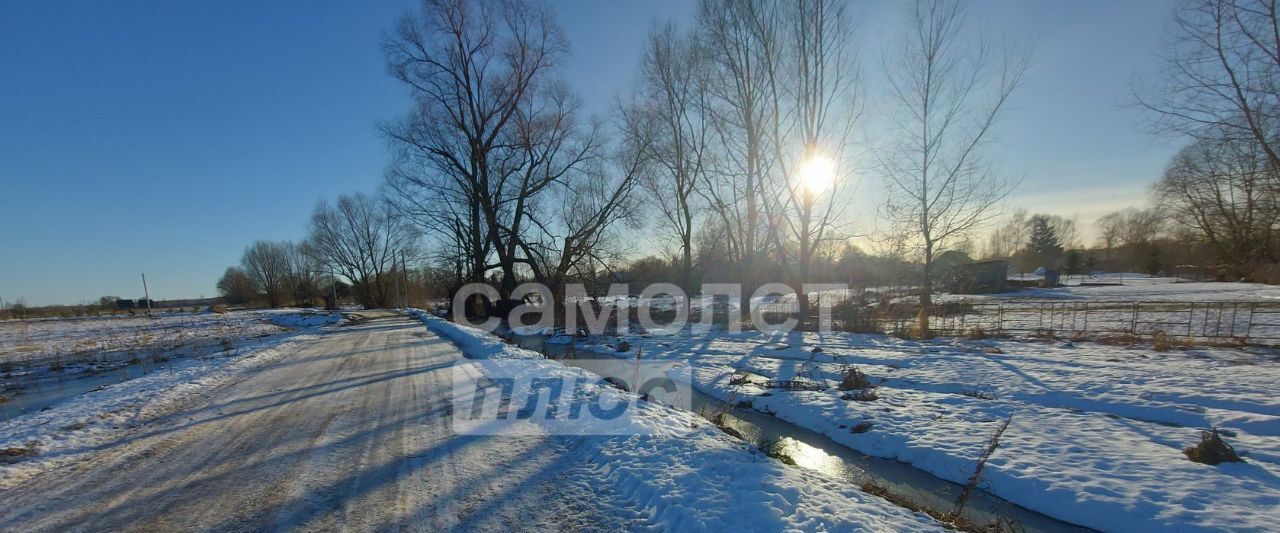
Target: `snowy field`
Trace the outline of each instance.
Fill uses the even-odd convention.
[[[1166,352],[1084,343],[1001,340],[918,342],[877,335],[836,334],[692,333],[687,330],[674,336],[629,336],[630,357],[692,361],[688,374],[698,389],[731,402],[749,402],[750,407],[818,432],[862,453],[903,461],[944,479],[963,483],[973,471],[980,450],[1002,419],[1013,419],[987,469],[983,486],[989,491],[1023,507],[1087,527],[1112,531],[1161,531],[1270,530],[1280,515],[1280,399],[1274,394],[1280,379],[1280,352],[1263,349],[1189,349]],[[1201,430],[1219,427],[1246,462],[1211,466],[1190,462],[1181,450],[1198,442]],[[854,364],[878,385],[874,401],[847,401],[836,387],[845,366]],[[828,389],[813,391],[766,388],[764,380],[814,380]],[[850,430],[865,421],[871,428],[860,434]],[[598,343],[595,349],[605,354],[613,350]]]
[[[3,466],[12,457],[0,457],[0,472],[7,483],[14,483],[108,439],[119,430],[180,399],[225,381],[242,372],[287,353],[287,343],[314,338],[306,330],[337,322],[341,316],[290,310],[228,312],[224,314],[163,314],[156,317],[114,317],[0,322],[5,361],[31,363],[56,359],[65,365],[57,372],[45,367],[6,372],[0,397],[9,406],[26,403],[31,394],[49,406],[6,419],[0,427],[0,451],[32,450],[38,457]],[[120,361],[119,354],[148,354],[144,360]]]
[[[1155,277],[1138,273],[1097,273],[1093,275],[1064,277],[1059,281],[1064,287],[1048,289],[1028,289],[993,295],[951,295],[952,299],[1053,299],[1102,302],[1110,301],[1141,302],[1280,302],[1280,286],[1239,282],[1198,282],[1169,277]],[[1040,280],[1038,275],[1018,275],[1010,279]]]
[[[45,362],[62,358],[73,360],[98,357],[119,352],[168,351],[187,346],[206,346],[275,334],[292,327],[312,325],[317,316],[290,310],[240,311],[222,314],[158,313],[152,318],[141,316],[122,316],[0,321],[0,363]]]
[[[557,481],[592,494],[613,494],[610,498],[577,503],[592,507],[592,513],[632,518],[634,527],[653,530],[886,531],[942,531],[943,526],[927,516],[904,509],[845,484],[778,462],[752,446],[729,437],[696,415],[641,401],[611,387],[598,385],[581,391],[609,405],[624,395],[638,406],[638,415],[628,419],[636,434],[593,437],[589,428],[548,426],[556,421],[526,421],[549,434],[586,434],[574,441],[573,457],[583,462]],[[46,410],[6,421],[0,427],[0,447],[7,455],[0,463],[0,488],[12,487],[54,469],[75,467],[96,451],[127,438],[153,421],[172,414],[185,402],[293,355],[307,343],[324,342],[325,336],[306,331],[249,341],[231,356],[177,360],[167,370],[95,390]],[[534,353],[507,346],[493,337],[430,318],[423,318],[432,329],[456,342],[471,358],[462,367],[479,375],[516,362],[541,365],[544,375],[582,375],[584,371],[542,359]],[[524,465],[512,465],[503,475],[526,475]],[[519,495],[487,494],[499,506],[504,498],[524,498]],[[21,450],[32,450],[34,455],[21,455]],[[205,415],[222,418],[222,411]]]
[[[293,343],[302,342],[314,337],[304,332],[247,341],[238,347],[204,357],[177,360],[162,370],[140,377],[101,387],[73,397],[46,409],[0,422],[0,466],[0,488],[7,488],[49,469],[64,465],[119,437],[121,432],[135,427],[185,399],[226,382],[247,371],[288,354]],[[31,457],[20,456],[20,450],[29,450]]]

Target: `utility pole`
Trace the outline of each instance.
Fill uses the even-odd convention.
[[[393,278],[393,282],[395,294],[395,306],[398,307],[402,304],[401,298],[400,285],[400,276],[396,275],[392,272]],[[395,257],[393,251],[392,263],[393,269],[396,268],[396,262]]]
[[[400,255],[400,259],[405,288],[405,305],[402,307],[408,307],[412,305],[412,291],[407,266],[407,261],[405,253],[402,249]]]
[[[330,269],[331,277],[331,286],[333,306],[333,310],[337,311],[339,307],[338,302],[336,288],[337,278],[332,264]]]
[[[151,316],[152,309],[151,300],[149,296],[149,292],[145,276],[145,272],[141,274],[142,281],[144,288],[144,297],[147,303],[147,315]]]

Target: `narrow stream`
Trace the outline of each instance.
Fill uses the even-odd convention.
[[[797,466],[816,471],[828,477],[846,481],[860,488],[870,482],[895,497],[912,501],[916,507],[940,513],[951,512],[963,486],[941,479],[903,462],[866,455],[840,444],[821,434],[754,410],[729,405],[694,388],[692,407],[694,413],[724,412],[720,426],[730,428],[744,439],[758,446],[772,446],[793,460]],[[999,520],[1010,521],[1028,532],[1077,532],[1090,530],[1020,507],[980,489],[973,493],[963,512],[963,518],[973,524],[991,524]],[[508,341],[569,365],[581,368],[603,376],[618,375],[617,365],[631,365],[629,359],[592,352],[580,354],[569,345],[548,344],[544,336],[511,336]],[[664,402],[676,406],[682,402]]]
[[[0,404],[0,419],[7,420],[50,407],[60,402],[100,388],[140,377],[162,369],[157,363],[142,363],[131,365],[114,365],[92,366],[55,372],[47,369],[41,369],[30,374],[16,374],[11,378],[0,379],[0,394],[4,395],[5,401]]]

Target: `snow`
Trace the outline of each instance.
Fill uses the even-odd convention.
[[[57,374],[44,367],[9,372],[10,379],[20,386],[40,386],[38,380],[56,375],[72,380],[129,364],[125,359],[145,352],[156,359],[154,371],[79,394],[72,387],[68,399],[54,403],[49,409],[16,416],[5,421],[0,433],[0,449],[31,448],[40,454],[13,465],[0,466],[7,483],[29,476],[112,437],[123,427],[131,426],[191,394],[226,381],[234,375],[279,356],[285,350],[279,343],[311,338],[287,331],[314,328],[338,322],[342,315],[278,310],[197,314],[159,314],[154,318],[125,316],[22,321],[0,323],[0,339],[6,349],[0,359],[29,363],[72,356]]]
[[[181,346],[214,345],[226,340],[233,341],[283,332],[283,327],[293,328],[315,326],[317,318],[308,319],[303,317],[327,317],[291,310],[239,311],[227,313],[155,313],[154,318],[128,315],[58,319],[0,321],[0,362],[37,362],[66,357],[97,357],[115,352],[146,350],[170,350]]]
[[[275,360],[288,353],[291,345],[315,337],[306,333],[286,333],[243,343],[238,347],[204,357],[176,359],[168,367],[151,374],[101,388],[60,403],[46,410],[15,417],[0,424],[0,449],[31,448],[40,454],[11,464],[0,463],[0,488],[11,487],[46,470],[75,461],[77,455],[118,439],[125,431],[159,415],[188,398],[226,382],[261,365]]]
[[[294,329],[300,329],[313,328],[333,324],[338,322],[342,319],[342,315],[337,313],[326,313],[305,312],[301,313],[274,313],[270,315],[269,321],[277,325]]]
[[[1073,277],[1060,281],[1067,286],[1047,289],[1029,289],[990,295],[948,295],[951,300],[1014,299],[1034,299],[1103,302],[1111,301],[1170,302],[1280,302],[1280,287],[1256,283],[1234,282],[1197,282],[1165,277],[1154,277],[1141,274],[1125,273],[1121,274],[1098,274],[1088,277]],[[1089,283],[1117,283],[1117,285],[1080,285],[1082,281]]]
[[[1280,399],[1273,393],[1280,378],[1280,358],[1274,350],[1200,348],[1161,352],[1139,347],[1116,347],[1101,344],[1004,340],[915,342],[877,335],[692,332],[688,328],[674,336],[629,336],[626,340],[647,359],[693,361],[688,373],[697,388],[722,399],[748,400],[753,408],[826,435],[862,453],[904,461],[944,479],[963,483],[973,471],[980,449],[1002,419],[1013,419],[986,471],[984,486],[991,492],[1023,507],[1091,528],[1114,531],[1157,531],[1270,530],[1280,515]],[[1188,461],[1181,450],[1198,442],[1201,429],[1223,428],[1246,463],[1209,466]],[[845,401],[834,388],[844,365],[855,365],[879,384],[876,401]],[[739,370],[778,380],[800,377],[824,380],[833,388],[823,391],[767,390],[756,384],[729,385],[730,378]],[[601,337],[576,349],[611,353]],[[869,432],[854,435],[847,429],[864,420],[873,424]],[[978,392],[994,395],[994,400],[971,396]]]
[[[538,426],[525,429],[553,434],[593,435],[580,443],[594,473],[583,482],[608,484],[600,491],[615,493],[641,509],[648,523],[661,530],[875,530],[892,531],[941,529],[939,525],[927,516],[911,512],[844,484],[766,457],[753,446],[728,437],[698,415],[639,400],[633,395],[604,385],[582,391],[607,403],[628,399],[638,410],[624,422],[632,425],[628,434],[600,435],[589,421],[545,420],[540,417],[522,423]],[[559,376],[568,379],[591,379],[588,372],[545,359],[537,353],[510,346],[492,335],[414,310],[415,314],[434,332],[454,342],[467,356],[476,374],[509,374],[513,368],[527,372],[530,364],[537,367],[538,376]]]

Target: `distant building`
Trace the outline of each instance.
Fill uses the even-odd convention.
[[[115,306],[117,310],[148,309],[156,308],[156,302],[152,300],[142,299],[141,298],[136,300],[128,299],[117,299]]]
[[[1003,260],[989,260],[957,265],[953,267],[950,283],[950,292],[954,294],[977,294],[1003,292],[1007,290],[1008,262]]]

